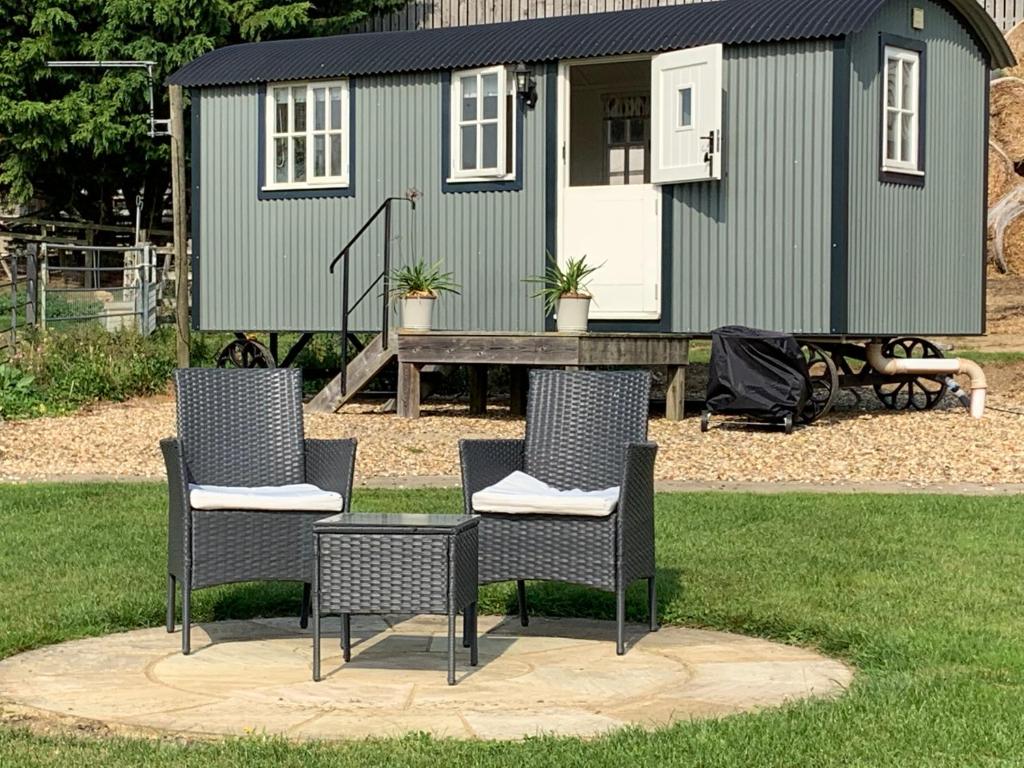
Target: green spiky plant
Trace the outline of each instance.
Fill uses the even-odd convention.
[[[421,259],[414,263],[393,270],[389,277],[391,285],[390,294],[393,299],[408,298],[437,298],[439,294],[446,292],[460,294],[461,285],[453,281],[453,272],[443,272],[441,259],[429,265]]]
[[[587,264],[585,255],[576,259],[569,259],[564,268],[559,265],[557,260],[548,252],[546,256],[548,266],[544,274],[527,277],[523,281],[541,286],[536,293],[532,294],[532,298],[543,298],[546,312],[551,313],[557,308],[558,301],[563,297],[576,298],[592,298],[587,289],[587,278],[603,265],[592,266]]]

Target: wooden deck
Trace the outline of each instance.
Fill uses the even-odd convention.
[[[561,367],[572,369],[600,366],[666,367],[668,376],[666,396],[666,418],[679,421],[683,415],[685,376],[689,351],[689,339],[675,334],[588,333],[580,334],[442,331],[424,332],[400,331],[398,335],[399,388],[397,409],[400,416],[417,418],[420,410],[420,373],[425,365],[468,365],[470,373],[470,410],[476,414],[485,413],[487,404],[487,368],[492,365],[509,365],[511,372],[511,407],[513,414],[521,415],[525,411],[526,373],[530,367]]]

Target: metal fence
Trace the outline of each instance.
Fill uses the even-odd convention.
[[[36,268],[35,249],[31,248],[24,254],[12,252],[0,258],[0,360],[6,359],[16,347],[19,335],[36,323]]]
[[[41,328],[65,326],[72,323],[93,322],[110,331],[133,329],[144,335],[152,333],[156,326],[161,287],[156,278],[157,270],[154,247],[148,244],[136,246],[103,246],[57,243],[42,243],[39,252],[38,323]]]
[[[1004,32],[1009,30],[1017,23],[1024,19],[1024,0],[980,0],[988,12]]]

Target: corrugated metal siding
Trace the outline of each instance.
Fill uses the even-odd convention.
[[[675,187],[674,225],[673,331],[704,333],[718,326],[736,323],[769,329],[806,333],[828,333],[830,280],[832,89],[833,44],[828,41],[727,48],[724,77],[726,96],[726,177],[720,182],[682,184]]]
[[[424,2],[412,2],[392,13],[374,16],[354,28],[359,31],[396,31],[512,21],[533,18],[603,12],[637,8],[706,2],[711,0],[428,0]],[[1024,0],[978,0],[1003,30],[1007,30],[1024,18]]]
[[[928,0],[892,0],[872,27],[851,40],[852,81],[851,114],[849,284],[850,332],[868,334],[947,334],[980,332],[983,300],[982,227],[986,69],[981,55],[966,30],[943,8]],[[881,81],[878,33],[882,31],[927,41],[926,183],[923,189],[879,182]],[[910,29],[910,6],[925,4],[926,28],[922,33]]]
[[[979,0],[984,6],[986,10],[994,19],[996,23],[1002,30],[1007,31],[1024,19],[1024,0]]]
[[[327,264],[387,195],[401,195],[413,187],[421,193],[415,214],[402,204],[395,206],[393,260],[399,265],[420,256],[431,261],[441,257],[463,287],[461,296],[443,296],[436,315],[438,328],[497,330],[542,330],[543,310],[520,280],[543,270],[545,210],[544,173],[544,78],[538,78],[539,105],[525,117],[524,189],[518,192],[441,193],[441,76],[434,74],[360,79],[355,84],[356,125],[354,163],[355,197],[257,201],[258,100],[263,88],[254,86],[202,90],[201,116],[200,314],[203,329],[254,330],[336,330],[340,328],[340,271],[328,276]],[[382,218],[352,252],[352,298],[356,298],[380,271]],[[352,319],[354,328],[373,330],[379,326],[376,290]]]

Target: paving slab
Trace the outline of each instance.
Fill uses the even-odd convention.
[[[353,657],[348,664],[341,659],[338,620],[325,619],[321,650],[324,680],[316,684],[311,680],[312,638],[293,618],[219,622],[193,627],[191,656],[180,655],[180,633],[149,629],[68,642],[0,660],[0,711],[16,711],[20,721],[86,725],[96,732],[210,738],[261,733],[296,739],[343,739],[396,736],[416,732],[461,739],[515,739],[544,734],[592,737],[627,726],[660,727],[681,720],[715,717],[762,709],[809,697],[841,695],[854,676],[850,667],[813,651],[727,633],[670,626],[649,634],[644,626],[628,626],[629,651],[616,657],[612,622],[534,618],[526,629],[509,617],[480,616],[480,666],[470,668],[467,650],[458,645],[457,686],[446,685],[445,617],[353,617]]]

